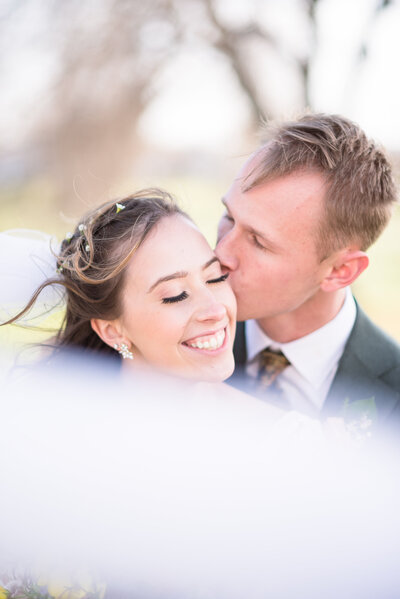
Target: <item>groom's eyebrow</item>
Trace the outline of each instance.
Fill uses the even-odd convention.
[[[188,271],[177,271],[177,272],[161,277],[150,287],[147,293],[149,293],[154,290],[155,287],[164,282],[180,278],[184,278],[188,276]],[[214,255],[210,260],[205,263],[201,268],[203,270],[207,269],[209,266],[215,262],[219,262],[219,259]]]

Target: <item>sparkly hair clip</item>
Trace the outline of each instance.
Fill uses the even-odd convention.
[[[121,211],[125,209],[125,205],[121,204],[117,202],[115,205],[116,209],[116,212],[117,214]]]
[[[84,241],[86,241],[85,247],[85,251],[88,252],[90,251],[90,247],[89,244],[85,238],[85,233],[87,229],[87,226],[84,224],[79,224],[78,227],[79,232],[80,232],[83,237]]]

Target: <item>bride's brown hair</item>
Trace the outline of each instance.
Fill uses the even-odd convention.
[[[58,275],[48,279],[39,286],[24,309],[14,317],[3,324],[15,323],[30,310],[43,290],[50,285],[62,285],[66,291],[66,310],[63,323],[55,338],[55,348],[78,348],[118,356],[117,352],[104,343],[91,327],[91,318],[114,320],[121,315],[121,293],[127,264],[153,228],[163,218],[178,214],[188,217],[177,205],[170,194],[158,188],[152,188],[139,191],[122,199],[110,201],[93,210],[84,216],[73,233],[63,240],[57,259]]]

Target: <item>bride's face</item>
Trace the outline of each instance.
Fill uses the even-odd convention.
[[[118,319],[121,332],[132,344],[133,364],[146,363],[169,373],[198,380],[219,381],[226,379],[233,372],[234,364],[232,350],[236,317],[236,301],[228,281],[222,274],[220,264],[206,240],[194,225],[180,214],[162,219],[154,228],[132,258],[127,270],[122,297],[122,316]]]

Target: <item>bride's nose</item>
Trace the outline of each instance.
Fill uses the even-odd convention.
[[[218,321],[222,320],[226,318],[227,312],[226,306],[217,300],[212,293],[208,293],[203,299],[199,306],[196,314],[196,318],[200,321]]]

